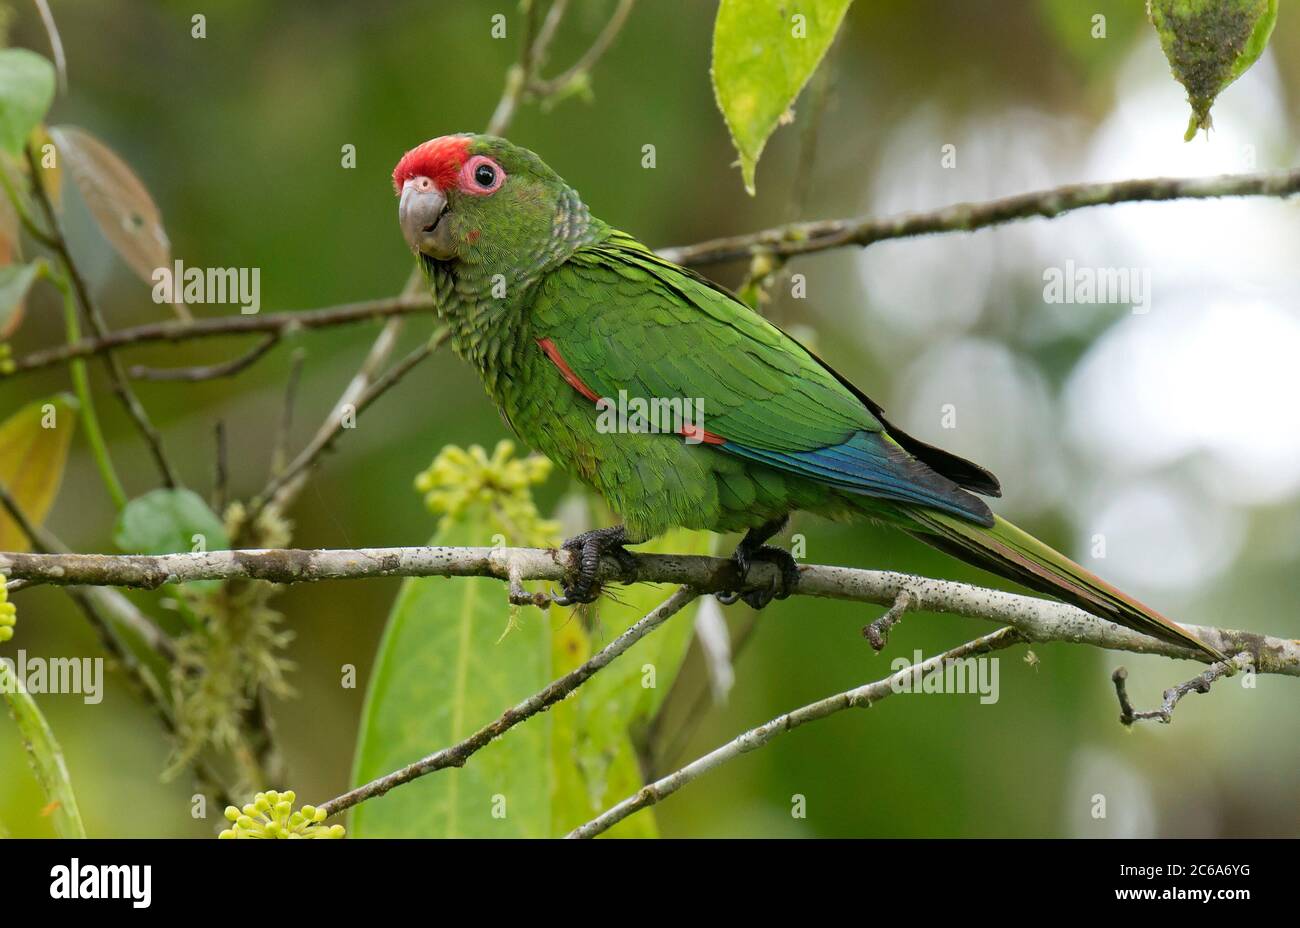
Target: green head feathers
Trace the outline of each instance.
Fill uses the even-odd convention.
[[[405,153],[393,171],[393,183],[400,200],[399,219],[407,244],[426,261],[449,265],[452,272],[473,271],[472,276],[502,275],[513,280],[522,272],[535,273],[558,258],[562,259],[583,239],[591,220],[578,195],[534,153],[495,136],[460,134],[434,138]]]

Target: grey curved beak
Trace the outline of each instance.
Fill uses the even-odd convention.
[[[444,261],[453,256],[450,238],[443,222],[447,207],[447,199],[427,177],[416,177],[405,180],[399,202],[399,222],[404,238],[413,252],[422,253]]]

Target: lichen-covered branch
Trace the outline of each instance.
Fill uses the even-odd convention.
[[[955,231],[969,231],[1029,218],[1053,218],[1081,208],[1130,202],[1144,202],[1248,196],[1286,197],[1300,192],[1300,169],[1283,172],[1215,176],[1198,178],[1153,178],[1062,186],[979,203],[962,203],[935,210],[895,215],[792,223],[752,233],[659,250],[662,256],[677,263],[696,266],[752,257],[761,254],[786,257],[850,246],[867,246],[877,241]]]
[[[1164,691],[1160,708],[1153,710],[1135,711],[1128,696],[1126,684],[1128,674],[1125,666],[1118,667],[1112,674],[1112,680],[1121,709],[1120,722],[1128,728],[1136,721],[1157,720],[1165,725],[1171,723],[1174,710],[1183,697],[1193,692],[1204,694],[1210,692],[1212,684],[1223,678],[1250,667],[1251,654],[1244,652],[1226,660],[1211,664],[1209,668],[1191,679]]]
[[[886,678],[828,697],[777,717],[740,735],[682,768],[645,786],[634,794],[568,834],[567,838],[591,838],[605,831],[636,812],[657,803],[686,785],[728,761],[765,745],[778,735],[805,724],[851,708],[868,708],[898,691],[898,683],[906,677],[923,676],[942,667],[947,661],[959,661],[1026,642],[1026,637],[1015,628],[1005,627],[990,634],[965,643],[914,666],[902,669]]]
[[[567,575],[570,554],[555,549],[471,547],[393,547],[389,548],[237,550],[147,556],[126,555],[0,553],[0,572],[11,578],[41,583],[156,588],[165,584],[203,580],[245,578],[287,583],[397,576],[493,577],[508,583],[511,579],[560,581]],[[1064,603],[961,583],[892,572],[819,565],[801,565],[793,594],[892,605],[906,591],[909,611],[952,613],[1014,626],[1028,642],[1062,641],[1174,658],[1204,660],[1197,652],[1110,623]],[[734,561],[722,558],[660,554],[636,554],[627,573],[613,557],[602,561],[599,576],[603,582],[658,582],[689,586],[701,593],[771,586],[775,566],[755,563],[743,588]],[[1247,631],[1188,625],[1191,633],[1225,654],[1249,653],[1258,672],[1300,676],[1300,641],[1271,637]]]

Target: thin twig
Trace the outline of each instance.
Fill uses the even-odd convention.
[[[1116,668],[1112,675],[1112,680],[1121,709],[1120,722],[1126,726],[1131,726],[1135,721],[1155,719],[1164,724],[1171,724],[1173,711],[1182,698],[1192,692],[1205,694],[1209,692],[1213,683],[1226,676],[1233,675],[1244,666],[1249,666],[1251,656],[1249,652],[1243,652],[1228,660],[1214,663],[1206,670],[1186,682],[1165,690],[1161,707],[1155,710],[1135,711],[1129,699],[1126,688],[1127,670],[1122,666]]]
[[[380,796],[397,786],[440,769],[463,766],[470,756],[511,728],[557,703],[579,687],[589,678],[679,611],[695,598],[697,593],[687,587],[682,587],[580,666],[552,682],[548,686],[507,710],[498,718],[459,743],[432,754],[408,766],[350,791],[321,805],[327,816],[332,816],[365,800]]]
[[[886,678],[823,699],[782,715],[748,731],[673,773],[655,781],[568,834],[568,838],[589,838],[598,835],[638,811],[658,803],[668,796],[726,762],[765,745],[779,735],[802,725],[851,708],[867,708],[899,691],[899,683],[906,677],[930,674],[947,662],[962,660],[1026,642],[1025,637],[1016,628],[1006,627],[931,658],[914,667],[904,668]]]
[[[189,323],[173,320],[115,330],[103,336],[84,338],[74,343],[37,351],[15,361],[10,375],[42,369],[78,358],[89,357],[122,348],[158,342],[174,343],[209,337],[275,333],[283,337],[295,332],[350,324],[417,313],[432,313],[435,307],[431,297],[415,295],[392,297],[337,305],[318,309],[261,314],[222,316],[197,320]]]
[[[165,658],[174,658],[174,649],[170,639],[154,622],[144,615],[119,592],[91,584],[85,591],[69,584],[69,593],[80,603],[83,596],[99,607],[92,611],[93,624],[102,638],[109,638],[110,623],[103,617],[110,614],[122,625],[137,635],[146,647]],[[4,485],[0,483],[0,506],[13,520],[27,540],[32,550],[43,556],[70,556],[66,545],[53,533],[32,521],[21,506]],[[45,582],[34,578],[22,578],[24,584],[30,586]]]
[[[115,590],[96,587],[69,587],[67,592],[94,628],[99,631],[106,648],[121,664],[139,691],[146,695],[164,729],[174,737],[179,734],[173,708],[166,691],[149,665],[137,659],[128,646],[111,633],[111,621],[115,620],[140,635],[144,644],[170,663],[174,663],[176,656],[172,642],[128,600]],[[208,763],[196,757],[189,763],[197,779],[208,783],[215,790],[217,801],[228,805],[232,791],[221,775]]]
[[[670,742],[660,750],[655,750],[662,737],[670,705],[676,698],[685,678],[679,671],[658,711],[647,726],[637,746],[644,779],[652,778],[662,762],[672,763],[681,755],[705,717],[710,704],[716,704],[713,688],[707,677],[699,686],[689,708],[677,726]],[[736,667],[759,626],[759,611],[749,610],[741,627],[730,641],[732,667]]]
[[[68,586],[66,592],[86,618],[108,654],[114,658],[140,690],[148,696],[165,728],[174,735],[176,728],[171,705],[164,690],[150,666],[138,658],[133,649],[118,633],[118,627],[132,631],[147,649],[170,663],[176,656],[171,639],[117,590],[94,586],[85,587]],[[65,546],[56,536],[32,522],[22,508],[4,487],[0,485],[0,503],[26,537],[33,548],[43,551],[65,551]],[[219,780],[211,781],[221,789]]]
[[[889,634],[893,627],[899,623],[911,602],[910,594],[905,590],[900,590],[897,596],[885,613],[862,629],[862,634],[868,641],[873,650],[878,653],[884,650],[887,645]]]
[[[544,98],[551,97],[564,91],[574,81],[589,73],[610,48],[627,21],[636,0],[619,0],[618,6],[592,44],[570,68],[550,79],[534,78],[529,87],[530,92],[537,97]]]
[[[306,475],[322,454],[331,449],[336,439],[346,428],[346,423],[351,416],[357,416],[421,362],[432,354],[448,337],[444,330],[411,352],[363,390],[353,403],[342,403],[309,444],[282,470],[271,478],[249,507],[249,523],[253,521],[261,510],[270,503],[280,512],[286,508],[288,500],[296,493]]]
[[[91,299],[89,290],[78,266],[72,256],[62,225],[45,189],[39,179],[41,170],[34,151],[29,144],[25,150],[33,181],[31,185],[35,199],[40,203],[51,233],[52,247],[61,259],[78,299],[86,321],[97,338],[104,339],[109,333],[107,324],[95,303]],[[112,389],[143,437],[158,468],[164,485],[170,488],[180,486],[180,481],[165,452],[161,435],[153,424],[143,406],[130,386],[120,360],[110,351],[105,351],[104,360]]]
[[[522,99],[531,77],[533,63],[540,56],[535,44],[538,33],[537,13],[539,6],[538,0],[525,0],[523,28],[519,50],[518,61],[507,70],[504,86],[498,102],[487,125],[486,134],[502,136],[513,119],[515,111]],[[556,0],[551,9],[558,4],[562,14],[565,0]]]
[[[4,484],[0,482],[0,505],[14,522],[27,539],[31,549],[39,553],[64,552],[68,551],[53,534],[30,520],[23,509]]]
[[[553,0],[541,25],[532,39],[525,41],[524,62],[529,69],[530,83],[544,65],[546,57],[560,25],[567,11],[568,0]],[[531,0],[535,8],[539,0]]]
[[[272,447],[270,473],[273,477],[283,472],[286,463],[288,445],[292,434],[293,414],[296,403],[297,391],[306,354],[301,348],[293,353],[289,374],[286,382],[282,404],[281,418]]]
[[[228,499],[228,450],[226,430],[224,420],[218,419],[214,426],[215,445],[214,462],[214,478],[212,496],[212,507],[214,512],[220,514],[224,513]]]
[[[1029,218],[1055,218],[1072,210],[1129,202],[1143,202],[1247,196],[1287,197],[1300,192],[1300,169],[1283,172],[1213,176],[1197,178],[1154,178],[1063,186],[979,203],[962,203],[932,211],[909,213],[880,218],[870,217],[791,223],[753,233],[658,250],[662,257],[679,264],[698,266],[751,257],[761,253],[785,257],[851,246],[867,246],[878,241],[939,233],[969,231]]]
[[[208,551],[150,556],[130,555],[0,553],[0,572],[12,579],[29,579],[54,584],[107,585],[151,589],[170,583],[246,578],[285,583],[400,576],[490,577],[508,582],[514,569],[521,580],[566,580],[571,570],[571,553],[553,549],[474,547],[391,547],[387,548]],[[819,565],[801,565],[792,594],[891,605],[905,589],[914,600],[912,610],[961,615],[1015,626],[1030,642],[1058,641],[1207,662],[1202,652],[1154,638],[1098,618],[1065,603],[956,582],[892,572]],[[613,556],[601,560],[597,575],[602,582],[648,582],[690,586],[701,593],[770,588],[778,579],[778,567],[763,561],[753,565],[745,578],[740,577],[733,559],[690,555],[634,554],[626,566]],[[1300,641],[1270,637],[1247,631],[1184,624],[1183,629],[1223,653],[1250,652],[1257,672],[1300,676]]]
[[[201,382],[233,376],[249,368],[269,352],[280,340],[280,333],[272,333],[246,353],[228,361],[207,365],[173,368],[153,368],[142,365],[132,366],[127,372],[133,380],[185,382]]]
[[[60,92],[67,94],[67,75],[66,58],[60,34],[49,6],[47,0],[35,0],[35,5],[50,42],[52,56],[55,66]]]

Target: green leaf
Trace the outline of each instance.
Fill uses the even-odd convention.
[[[522,610],[511,620],[500,581],[475,578],[416,578],[405,582],[393,607],[370,680],[354,764],[354,783],[363,784],[462,740],[512,706],[578,666],[670,595],[670,586],[641,584],[617,588],[581,620],[571,612]],[[681,665],[692,631],[691,610],[684,610],[543,715],[534,716],[475,754],[463,768],[437,771],[354,809],[349,832],[356,836],[413,837],[542,837],[562,835],[641,787],[641,771],[629,727],[645,721],[658,705]],[[499,520],[500,508],[478,501],[443,518],[433,545],[479,545],[510,528]],[[712,535],[675,531],[638,550],[703,554],[711,548]],[[637,815],[611,830],[611,835],[655,836],[653,815]],[[523,540],[530,545],[556,541],[538,536]]]
[[[766,143],[830,47],[851,0],[793,0],[775,3],[770,0],[721,0],[714,28],[712,56],[712,76],[715,95],[739,155],[746,189],[753,196],[755,167]]]
[[[6,701],[10,714],[17,724],[26,749],[32,769],[47,801],[56,832],[62,838],[82,838],[86,836],[62,751],[49,726],[32,697],[21,686],[8,662],[0,662],[0,693]]]
[[[532,609],[520,610],[517,626],[507,632],[509,613],[504,585],[490,578],[416,578],[405,581],[390,614],[369,683],[353,772],[354,783],[361,784],[458,742],[552,680],[550,623],[563,618]],[[548,837],[552,834],[550,764],[551,712],[527,720],[474,755],[464,767],[439,770],[354,809],[348,833],[364,837]],[[500,530],[480,503],[454,518],[445,518],[431,545],[483,545]]]
[[[50,62],[41,56],[25,49],[9,48],[0,50],[0,149],[15,155],[20,154],[29,135],[42,121],[52,102],[55,88],[55,71]]]
[[[39,264],[31,264],[12,264],[0,268],[0,339],[8,338],[21,322],[26,296],[32,284],[43,270]]]
[[[0,425],[0,484],[5,487],[32,523],[38,525],[43,521],[56,496],[66,464],[69,445],[75,428],[77,403],[71,395],[61,394],[25,406]],[[0,551],[26,551],[29,547],[28,537],[6,513],[0,512]]]
[[[1212,125],[1210,110],[1218,95],[1258,60],[1265,48],[1275,25],[1278,11],[1278,0],[1149,0],[1148,11],[1174,75],[1186,90],[1192,113],[1184,138],[1189,142],[1199,129],[1209,129]]]
[[[229,548],[229,541],[222,522],[195,492],[185,489],[156,489],[130,501],[119,514],[114,530],[114,543],[124,552],[154,555],[190,551],[200,542],[205,550],[223,550]]]

